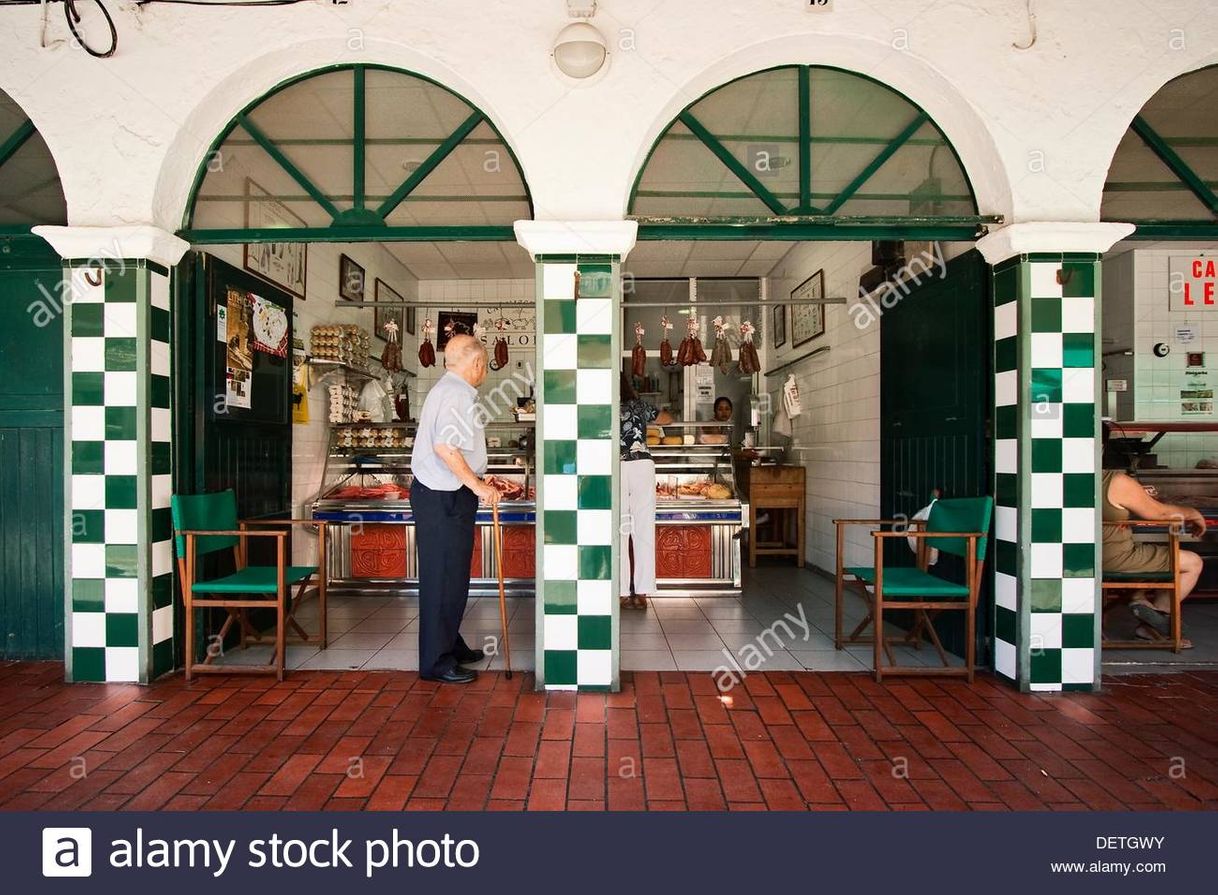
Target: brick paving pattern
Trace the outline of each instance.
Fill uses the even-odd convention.
[[[149,687],[120,684],[64,684],[57,663],[0,664],[0,808],[7,810],[146,810],[150,809],[339,810],[1177,810],[1218,809],[1218,671],[1112,678],[1100,694],[1020,694],[986,675],[974,685],[914,679],[876,685],[868,675],[774,672],[751,675],[723,701],[707,673],[633,672],[618,694],[533,693],[531,676],[486,674],[468,687],[441,687],[407,672],[296,672],[280,685],[264,677],[216,676],[186,685],[180,676]]]

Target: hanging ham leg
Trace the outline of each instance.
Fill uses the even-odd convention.
[[[431,367],[435,365],[436,361],[435,349],[431,341],[431,335],[434,329],[434,325],[430,319],[426,319],[423,325],[423,340],[420,345],[418,355],[419,361],[422,367]]]

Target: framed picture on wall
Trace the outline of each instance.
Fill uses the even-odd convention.
[[[245,269],[302,300],[306,298],[307,243],[266,242],[243,245],[243,265]],[[306,226],[306,222],[292,212],[251,179],[245,181],[244,219],[246,228],[293,228]]]
[[[825,330],[825,308],[823,304],[796,303],[824,299],[824,272],[822,268],[791,291],[791,329],[792,347],[798,347],[824,334]]]
[[[403,334],[403,307],[381,307],[382,302],[392,303],[404,301],[400,295],[380,279],[376,278],[375,282],[374,309],[374,322],[375,330],[374,335],[388,342],[388,337],[384,328],[385,324],[391,320],[397,324],[399,343]]]
[[[361,303],[365,301],[365,269],[347,255],[340,253],[339,276],[339,287],[340,297],[344,300]]]
[[[786,311],[786,304],[775,305],[772,311],[772,327],[773,335],[772,346],[776,349],[785,344],[787,340]]]
[[[413,306],[406,309],[405,318],[405,332],[410,335],[416,335],[416,310]]]
[[[473,334],[474,328],[478,322],[478,312],[442,311],[437,314],[436,350],[442,351],[451,336],[461,334]]]

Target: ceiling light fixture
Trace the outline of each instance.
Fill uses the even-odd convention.
[[[596,12],[596,0],[567,0],[568,16],[582,20],[570,24],[561,30],[556,38],[552,56],[555,65],[563,75],[576,80],[583,80],[593,76],[603,69],[608,55],[606,40],[599,30],[588,21]]]

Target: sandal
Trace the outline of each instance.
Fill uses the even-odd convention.
[[[1171,635],[1170,614],[1157,609],[1149,603],[1139,601],[1130,603],[1130,610],[1136,619],[1151,628],[1158,633],[1166,637]]]
[[[1146,641],[1162,641],[1170,638],[1159,634],[1152,626],[1145,624],[1140,624],[1134,630],[1133,635],[1135,639]],[[1191,649],[1195,647],[1192,642],[1182,636],[1180,645],[1180,649]]]
[[[644,595],[635,595],[633,599],[635,608],[643,610],[647,610],[647,597]]]
[[[620,608],[625,609],[636,608],[632,596],[620,596]]]

